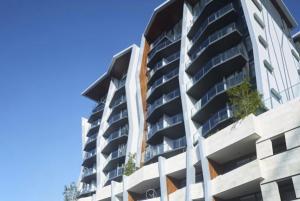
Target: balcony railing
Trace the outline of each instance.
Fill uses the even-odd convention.
[[[96,149],[93,150],[89,152],[86,152],[84,158],[84,160],[86,160],[95,156],[96,154]]]
[[[220,110],[211,117],[200,127],[202,135],[203,136],[207,136],[207,134],[215,128],[221,123],[233,117],[233,113],[230,107],[226,107]]]
[[[180,149],[185,147],[186,145],[186,139],[187,138],[183,137],[175,140],[174,139],[171,145],[165,144],[164,143],[162,144],[152,146],[148,146],[145,152],[145,162],[149,161],[149,160],[158,155],[160,155],[167,152]]]
[[[244,72],[241,72],[237,74],[229,77],[228,79],[218,83],[202,96],[202,97],[195,105],[195,107],[192,112],[194,114],[198,111],[202,109],[207,103],[219,94],[224,92],[229,89],[242,83],[246,76]]]
[[[80,190],[79,195],[81,195],[91,193],[95,191],[96,191],[96,185],[90,185],[85,187],[84,187]]]
[[[154,56],[155,56],[157,52],[175,42],[181,38],[181,33],[176,33],[172,35],[170,35],[168,36],[166,41],[160,43],[154,47],[153,48],[148,55],[148,61],[152,60]]]
[[[202,12],[208,4],[212,2],[214,0],[201,0],[203,1],[198,1],[200,2],[196,4],[193,10],[193,24],[196,21],[201,14]]]
[[[116,150],[112,152],[111,153],[107,159],[107,163],[108,162],[115,159],[122,157],[126,155],[126,146],[122,146],[124,147],[121,147]]]
[[[149,129],[148,135],[148,139],[150,139],[154,134],[160,130],[170,127],[177,124],[181,122],[183,122],[183,116],[182,114],[178,114],[170,117],[165,117],[161,118],[158,122],[154,124],[150,124]]]
[[[96,173],[96,168],[85,168],[83,171],[82,178],[83,178],[87,177]]]
[[[103,102],[99,102],[101,103],[98,103],[94,109],[92,111],[93,114],[98,112],[104,109],[105,103]]]
[[[121,96],[112,102],[111,107],[112,108],[113,108],[121,104],[126,102],[126,97],[127,96],[123,95]]]
[[[128,113],[127,110],[124,110],[110,117],[108,121],[109,125],[110,125],[124,118],[128,117]]]
[[[160,98],[156,100],[151,104],[149,104],[148,109],[148,116],[157,108],[166,103],[180,96],[180,91],[181,90],[177,89],[173,91],[160,97]]]
[[[211,35],[199,45],[199,47],[192,52],[194,52],[191,56],[191,62],[192,62],[200,55],[201,55],[204,50],[212,44],[217,41],[229,34],[239,30],[236,24],[234,23],[232,23],[228,25],[219,30]]]
[[[109,143],[115,139],[116,139],[123,136],[127,136],[128,134],[128,125],[125,126],[116,131],[111,133],[107,139],[107,143]]]
[[[148,93],[148,97],[156,88],[164,83],[165,83],[178,75],[178,73],[179,69],[177,68],[171,71],[167,74],[156,80],[149,89],[147,93]]]
[[[101,121],[101,119],[97,119],[97,120],[91,123],[91,129],[92,129],[100,125]]]
[[[228,13],[233,10],[234,10],[234,5],[231,3],[230,3],[216,12],[212,14],[207,18],[204,21],[200,26],[198,30],[193,37],[192,40],[193,43],[202,35],[209,25],[221,18]],[[210,1],[212,0],[208,0],[208,2]]]
[[[119,89],[123,87],[124,85],[125,87],[126,80],[126,76],[124,77],[120,80],[118,80],[116,84],[116,88]]]
[[[117,168],[109,172],[108,171],[107,177],[107,181],[108,181],[123,175],[124,169],[123,167],[117,167]]]
[[[242,45],[238,45],[214,57],[205,64],[203,66],[193,77],[192,80],[192,85],[193,85],[203,78],[210,70],[219,65],[231,59],[236,56],[240,55],[240,54],[245,56],[245,51]]]
[[[160,61],[156,63],[154,67],[149,73],[149,79],[151,79],[151,78],[155,73],[157,71],[166,65],[178,59],[179,59],[180,55],[180,52],[177,52],[173,54],[165,58],[164,58]]]
[[[93,134],[95,135],[91,135],[90,138],[89,136],[86,142],[86,144],[88,144],[96,140],[97,138],[97,134]]]

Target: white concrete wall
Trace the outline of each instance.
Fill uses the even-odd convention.
[[[300,78],[297,71],[299,64],[293,56],[291,51],[295,49],[289,38],[286,27],[275,8],[269,0],[261,0],[262,12],[255,5],[252,0],[241,0],[242,5],[250,35],[253,47],[254,55],[254,59],[256,75],[258,91],[262,94],[268,108],[272,108],[282,103],[300,96]],[[278,102],[271,93],[271,89],[275,89],[282,96],[282,100]],[[271,74],[264,65],[264,60],[266,60],[272,65],[274,70]],[[266,26],[261,27],[254,17],[255,13]],[[266,49],[259,41],[259,37],[262,37],[267,43]]]

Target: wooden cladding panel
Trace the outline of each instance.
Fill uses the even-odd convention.
[[[147,86],[148,82],[147,71],[147,56],[150,50],[150,46],[147,40],[145,40],[144,48],[143,53],[142,62],[141,64],[140,79],[141,92],[143,109],[144,115],[144,121],[145,119],[144,126],[142,143],[141,154],[142,154],[145,152],[146,146],[147,125],[146,119],[147,111]],[[143,166],[143,162],[141,160],[141,166]]]
[[[167,193],[168,195],[176,191],[177,190],[178,190],[177,186],[176,186],[174,181],[170,177],[166,176],[167,188]]]
[[[219,174],[218,171],[218,167],[219,165],[213,161],[212,160],[208,160],[209,166],[210,175],[211,179],[212,179],[216,178]]]

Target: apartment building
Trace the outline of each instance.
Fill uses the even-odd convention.
[[[88,87],[82,94],[96,103],[89,118],[82,118],[83,160],[79,182],[79,201],[198,201],[221,201],[300,200],[300,68],[298,48],[298,35],[291,36],[291,31],[298,25],[282,0],[168,0],[155,9],[142,37],[140,47],[133,45],[115,55],[106,73]],[[233,109],[226,94],[228,90],[242,83],[246,78],[261,95],[266,111],[258,116],[252,115],[240,121],[233,120]],[[124,166],[133,154],[137,170],[129,176],[124,176]]]

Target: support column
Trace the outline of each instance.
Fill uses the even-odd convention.
[[[292,177],[294,187],[296,195],[296,198],[299,199],[300,199],[300,175],[299,175]]]
[[[269,183],[261,185],[261,190],[262,196],[264,201],[281,201],[280,196],[278,185],[276,182],[273,182]]]
[[[164,201],[168,201],[168,195],[167,180],[165,170],[165,158],[161,157],[159,157],[158,160],[159,173],[160,183],[161,199],[159,200]]]

